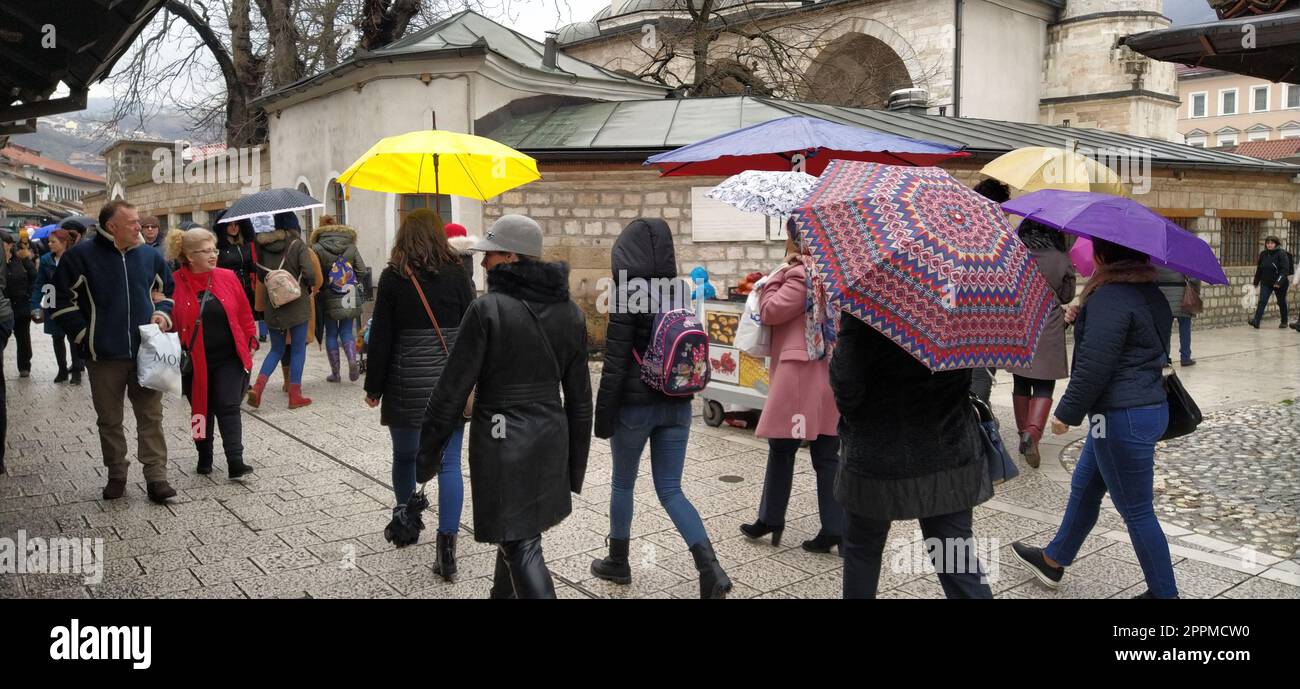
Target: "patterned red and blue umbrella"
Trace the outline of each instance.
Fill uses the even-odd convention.
[[[880,331],[934,371],[982,367],[1025,367],[1031,364],[1040,334],[1056,300],[1030,254],[995,203],[979,195],[939,168],[894,166],[853,161],[832,160],[816,186],[794,212],[797,229],[811,252],[831,303]]]

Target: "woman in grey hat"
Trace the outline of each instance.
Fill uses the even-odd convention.
[[[561,522],[571,511],[571,493],[580,492],[585,474],[592,428],[592,400],[587,355],[585,314],[569,297],[567,264],[542,262],[542,231],[535,221],[521,215],[502,216],[472,249],[484,253],[482,264],[487,274],[488,293],[471,304],[460,324],[451,357],[431,396],[424,416],[416,478],[422,482],[433,478],[441,464],[444,446],[457,430],[470,392],[475,389],[468,447],[475,541],[499,544],[491,598],[555,598],[554,584],[542,556],[541,533]]]

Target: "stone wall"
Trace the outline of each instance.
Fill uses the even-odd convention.
[[[216,182],[208,181],[194,182],[156,183],[151,179],[140,181],[141,176],[138,170],[130,178],[138,182],[124,188],[124,198],[136,206],[142,215],[153,214],[164,220],[168,228],[176,228],[185,212],[191,214],[194,222],[207,225],[213,211],[224,209],[243,195],[242,186],[239,182]],[[271,181],[270,149],[263,146],[259,164],[260,179],[256,185],[259,190],[270,189]],[[86,198],[85,203],[85,213],[92,217],[96,217],[100,207],[107,201],[107,193]],[[114,178],[111,159],[109,178]]]
[[[636,165],[541,164],[543,179],[494,199],[483,206],[484,227],[506,212],[532,216],[545,230],[546,258],[570,262],[573,297],[588,311],[592,342],[603,342],[605,318],[595,310],[599,280],[610,277],[610,249],[625,225],[636,217],[663,218],[673,231],[679,271],[686,276],[697,264],[705,267],[720,295],[750,272],[771,270],[785,254],[783,241],[696,242],[692,241],[690,187],[716,184],[721,178],[691,177],[661,177]],[[1285,175],[1236,172],[1158,170],[1150,174],[1150,190],[1135,199],[1171,217],[1195,217],[1191,227],[1219,253],[1221,249],[1221,218],[1266,216],[1263,233],[1286,237],[1291,219],[1300,219],[1300,188]],[[1197,324],[1202,328],[1241,324],[1246,318],[1239,305],[1241,285],[1250,283],[1254,266],[1226,268],[1232,285],[1206,287],[1203,293],[1207,308]],[[985,161],[961,161],[944,166],[960,181],[971,186],[983,178],[978,171]]]

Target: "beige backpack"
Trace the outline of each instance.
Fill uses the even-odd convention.
[[[301,297],[302,291],[299,278],[283,268],[289,254],[299,243],[296,239],[286,250],[279,266],[275,269],[270,269],[258,263],[257,266],[268,272],[263,280],[268,299],[273,307],[279,308]]]

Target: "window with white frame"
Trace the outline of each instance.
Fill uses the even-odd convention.
[[[1207,108],[1208,92],[1198,92],[1190,94],[1189,117],[1194,118],[1201,118],[1207,116]]]
[[[1220,100],[1219,115],[1234,115],[1238,113],[1237,99],[1238,89],[1227,89],[1219,91]]]
[[[1255,86],[1251,88],[1251,112],[1264,112],[1269,110],[1269,99],[1270,91],[1269,86],[1265,85]]]
[[[1287,109],[1300,109],[1300,85],[1286,84],[1283,102],[1283,107]]]
[[[1192,147],[1204,148],[1207,141],[1207,137],[1203,135],[1201,136],[1192,136],[1186,137],[1185,143]]]
[[[1283,139],[1291,139],[1300,138],[1300,127],[1294,127],[1290,128],[1284,128],[1280,130],[1280,137]]]
[[[1225,146],[1236,145],[1238,141],[1238,132],[1234,131],[1223,131],[1216,133],[1217,139],[1217,146]]]
[[[1268,140],[1270,132],[1266,130],[1260,131],[1259,129],[1255,131],[1249,131],[1247,134],[1247,141],[1261,141]]]

